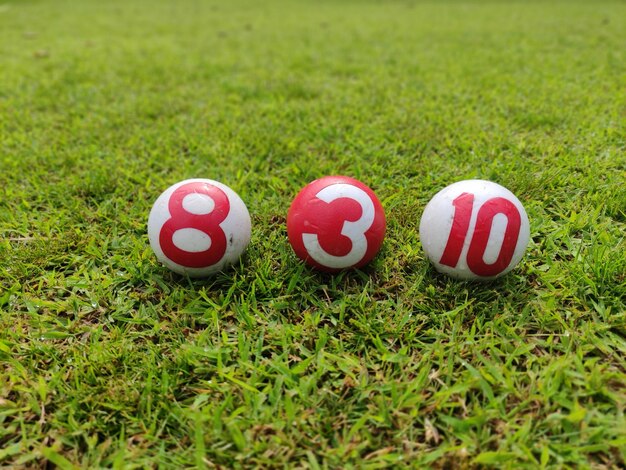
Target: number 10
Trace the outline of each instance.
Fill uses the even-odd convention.
[[[466,256],[467,266],[476,275],[488,277],[497,275],[506,269],[513,258],[520,232],[521,222],[521,215],[516,205],[504,197],[496,197],[486,201],[480,208],[477,213],[475,226]],[[474,194],[464,192],[453,200],[454,216],[451,229],[446,246],[440,260],[441,264],[455,268],[459,262],[468,233],[474,205]],[[493,227],[493,219],[498,214],[503,214],[507,219],[507,223],[499,254],[495,262],[488,264],[484,261],[484,256]]]

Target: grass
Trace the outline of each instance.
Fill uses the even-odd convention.
[[[3,1],[0,12],[0,465],[12,467],[243,467],[376,468],[393,467],[616,468],[626,466],[626,109],[626,4],[622,2],[564,2],[266,1]],[[499,281],[479,284],[453,281],[433,271],[420,248],[417,230],[422,208],[439,189],[458,180],[476,177],[493,180],[511,189],[525,205],[531,221],[531,244],[521,266]],[[239,265],[206,281],[174,276],[156,262],[147,242],[146,221],[153,200],[170,184],[188,177],[215,178],[233,187],[247,203],[253,218],[253,242]],[[292,197],[310,180],[328,174],[347,174],[361,179],[378,193],[388,214],[388,234],[382,253],[365,270],[325,276],[303,266],[290,251],[284,219]]]

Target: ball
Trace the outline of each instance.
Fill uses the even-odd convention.
[[[344,176],[328,176],[316,180],[304,187],[293,200],[287,215],[287,229],[289,241],[297,256],[313,267],[323,271],[334,272],[349,268],[359,268],[371,261],[381,248],[386,230],[386,222],[383,207],[373,191],[358,180]]]
[[[174,272],[192,277],[204,277],[219,271],[238,260],[250,241],[251,233],[251,222],[249,213],[242,199],[229,187],[219,182],[208,179],[189,179],[174,184],[162,193],[153,205],[148,220],[148,233],[150,244],[158,260]]]
[[[502,186],[493,182],[481,180],[466,180],[449,185],[434,196],[424,209],[419,228],[421,243],[426,254],[436,269],[455,278],[468,280],[481,279],[494,279],[511,271],[519,262],[523,256],[529,241],[530,229],[528,218],[524,207],[514,194]]]

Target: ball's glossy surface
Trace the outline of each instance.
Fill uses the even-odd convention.
[[[504,275],[514,268],[522,258],[529,242],[530,230],[528,218],[524,207],[514,194],[502,186],[493,182],[481,180],[466,180],[449,185],[434,196],[424,209],[419,228],[421,243],[426,254],[437,270],[459,279],[492,279]]]
[[[219,271],[238,260],[250,241],[251,231],[251,222],[249,213],[243,201],[232,189],[222,183],[208,179],[188,179],[175,184],[162,193],[152,207],[148,221],[148,233],[151,246],[159,261],[175,272],[193,277],[204,277]]]
[[[333,272],[345,269],[362,267],[373,259],[380,249],[384,239],[386,223],[383,207],[373,191],[364,184],[353,178],[342,176],[329,176],[313,181],[300,191],[292,203],[287,215],[287,228],[289,240],[297,256],[312,266],[324,271]]]

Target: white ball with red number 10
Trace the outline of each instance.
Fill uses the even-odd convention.
[[[175,184],[162,193],[153,205],[148,222],[148,233],[151,246],[160,262],[175,272],[193,277],[204,277],[219,271],[238,260],[250,241],[251,233],[251,222],[248,210],[240,197],[229,187],[219,182],[208,179],[188,179]]]
[[[530,237],[529,221],[524,207],[514,194],[502,186],[489,181],[479,180],[466,180],[449,185],[434,196],[424,209],[419,228],[421,243],[428,257],[438,271],[459,279],[494,279],[507,273],[517,265],[523,256]]]
[[[362,267],[375,257],[382,245],[385,233],[386,223],[383,207],[373,191],[358,180],[343,176],[327,176],[311,182],[300,191],[290,206],[287,217],[287,229],[289,240],[297,256],[313,267],[328,272],[335,272],[345,269]]]

